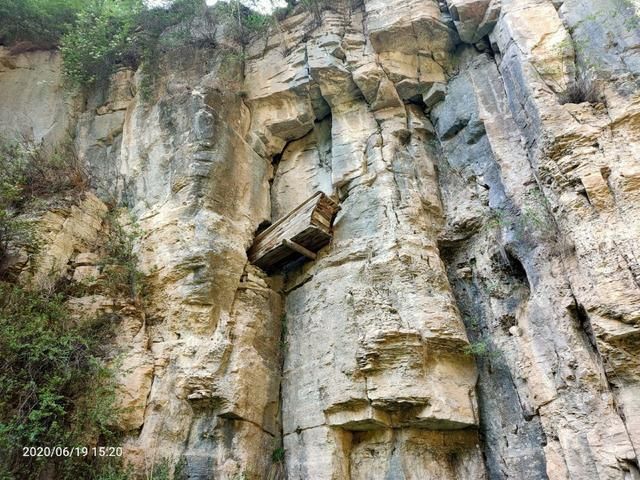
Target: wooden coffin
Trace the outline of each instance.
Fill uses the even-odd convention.
[[[337,203],[322,192],[317,192],[313,196],[258,235],[248,253],[249,261],[267,272],[272,272],[295,260],[305,257],[315,260],[315,254],[331,241],[333,222],[340,208]]]

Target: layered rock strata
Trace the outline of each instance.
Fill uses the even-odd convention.
[[[109,88],[91,95],[74,122],[78,154],[89,165],[98,194],[128,204],[144,231],[138,250],[152,295],[142,321],[132,314],[119,342],[132,348],[123,382],[123,401],[132,413],[121,420],[128,460],[142,473],[164,459],[184,460],[189,478],[387,479],[640,479],[637,453],[640,446],[639,400],[640,266],[638,259],[640,168],[638,15],[633,2],[570,0],[366,0],[332,3],[318,16],[297,8],[266,37],[256,38],[243,48],[243,68],[230,67],[225,48],[238,48],[216,29],[218,48],[187,48],[167,54],[151,100],[138,93],[143,75],[125,70],[116,73]],[[282,217],[319,189],[341,201],[332,241],[312,263],[296,264],[270,277],[247,263],[246,252],[258,230]],[[1,61],[16,65],[43,62],[33,53]],[[0,71],[0,86],[13,81],[17,68]],[[0,121],[8,120],[12,103],[3,99]],[[59,79],[55,70],[46,80],[55,86]],[[51,102],[56,89],[39,94]]]

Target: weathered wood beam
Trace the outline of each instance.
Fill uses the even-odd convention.
[[[287,239],[283,239],[281,244],[292,250],[314,261],[318,256],[313,252],[298,244],[297,243]]]
[[[335,201],[321,192],[318,192],[272,225],[264,231],[257,235],[252,246],[247,253],[250,262],[268,272],[272,272],[294,260],[300,255],[312,260],[316,260],[316,253],[330,242],[333,222],[337,213],[340,208]]]

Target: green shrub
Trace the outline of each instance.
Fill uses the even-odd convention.
[[[24,159],[16,145],[0,143],[0,259],[5,259],[11,245],[18,243],[23,244],[29,243],[32,233],[29,224],[16,218],[16,205],[22,200],[23,186],[26,177]],[[4,261],[0,273],[4,276]]]
[[[468,355],[479,356],[481,357],[489,354],[489,347],[486,341],[477,341],[479,342],[474,342],[464,347],[464,353]]]
[[[17,190],[12,201],[17,204],[38,197],[45,197],[60,193],[79,192],[84,191],[88,186],[89,181],[88,174],[78,158],[74,148],[72,139],[68,137],[57,145],[51,148],[41,143],[36,143],[28,139],[17,141],[0,140],[0,167],[3,171],[0,176],[8,182],[13,182]],[[4,195],[7,191],[1,190],[0,195]]]
[[[111,336],[113,324],[100,319],[80,322],[71,318],[66,310],[63,295],[30,291],[18,286],[1,282],[0,287],[0,390],[0,465],[4,465],[4,471],[0,470],[0,478],[26,480],[38,478],[45,469],[56,471],[56,478],[98,478],[102,467],[95,459],[76,456],[69,458],[22,457],[22,447],[58,446],[79,447],[95,445],[97,440],[113,447],[116,435],[109,425],[115,414],[114,402],[115,390],[111,371],[106,367],[103,359],[106,353],[103,346]],[[116,471],[117,467],[111,464],[109,468]]]
[[[150,97],[154,85],[160,51],[187,45],[198,46],[214,46],[216,41],[211,34],[194,38],[192,26],[195,20],[213,20],[204,0],[175,0],[165,7],[150,8],[143,0],[27,0],[20,2],[13,0],[0,0],[0,16],[3,20],[0,30],[0,42],[19,48],[51,48],[59,45],[62,53],[65,76],[70,86],[84,86],[107,82],[114,71],[121,66],[137,69],[140,64],[145,64],[142,89],[146,97]],[[276,20],[276,16],[261,14],[237,0],[217,3],[212,11],[218,24],[224,24],[239,43],[245,45],[254,35],[265,33]],[[317,0],[304,0],[317,17],[323,4]],[[27,46],[20,47],[21,42],[28,42]],[[250,5],[257,6],[257,1],[253,0]]]
[[[159,65],[160,56],[163,51],[174,49],[191,43],[193,22],[198,18],[208,19],[208,15],[204,8],[204,0],[176,0],[168,8],[144,8],[138,14],[136,20],[136,32],[133,38],[135,49],[139,57],[139,61],[144,64],[143,74],[140,86],[140,93],[142,100],[148,101],[152,98],[160,66]],[[215,45],[214,38],[208,38],[203,42],[209,46]]]
[[[0,478],[4,480],[27,480],[41,478],[43,472],[55,479],[122,480],[127,477],[118,459],[104,460],[81,456],[48,458],[23,456],[22,447],[90,447],[99,444],[114,446],[117,439],[112,427],[115,411],[115,385],[112,373],[106,366],[104,346],[112,333],[113,321],[105,318],[86,320],[72,319],[65,307],[66,297],[57,288],[44,292],[34,291],[2,281],[0,285],[0,426]],[[28,141],[16,142],[0,141],[0,259],[3,279],[9,247],[33,243],[33,230],[28,222],[20,220],[19,212],[31,209],[37,199],[64,194],[64,198],[87,187],[87,177],[79,166],[70,140],[50,149]]]
[[[472,342],[463,349],[464,354],[476,357],[477,358],[486,358],[495,359],[499,357],[501,353],[500,350],[492,350],[489,344],[486,340],[480,340],[478,341]]]
[[[219,2],[215,7],[216,17],[220,23],[226,25],[237,42],[242,45],[246,45],[253,36],[265,33],[274,22],[275,17],[271,15],[263,15],[238,0],[230,0],[227,2]],[[255,7],[258,3],[254,0],[247,3]]]
[[[272,456],[272,462],[275,463],[283,463],[285,458],[285,449],[282,447],[278,447],[273,451]]]
[[[108,81],[116,66],[120,65],[136,67],[138,58],[133,40],[137,16],[144,6],[142,0],[92,0],[77,14],[74,27],[62,37],[61,49],[63,57],[65,75],[70,83],[74,85],[84,85],[93,83],[97,81]]]
[[[51,48],[57,45],[59,40],[71,27],[75,20],[77,14],[85,2],[78,0],[0,0],[0,43],[11,46],[19,50],[27,50],[35,48]]]
[[[109,231],[105,245],[105,255],[101,260],[100,265],[104,278],[104,288],[116,297],[123,292],[127,292],[130,298],[135,299],[142,295],[141,287],[143,275],[138,269],[138,256],[135,250],[135,245],[142,232],[138,224],[131,220],[127,226],[123,225],[119,219],[116,212],[112,212],[108,215]]]
[[[25,140],[20,142],[0,140],[0,278],[4,278],[8,251],[11,245],[27,246],[33,250],[37,247],[32,226],[29,222],[20,219],[18,215],[24,204],[36,198],[48,197],[57,194],[83,191],[88,185],[88,176],[81,166],[69,140],[63,142],[53,149]]]

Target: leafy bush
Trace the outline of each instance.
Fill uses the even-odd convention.
[[[470,344],[464,347],[464,353],[468,355],[479,356],[485,356],[489,354],[489,349],[488,344],[484,341],[478,341]]]
[[[143,0],[27,0],[20,2],[13,0],[0,0],[0,17],[3,21],[0,31],[0,42],[20,48],[20,42],[28,42],[28,48],[51,48],[59,45],[62,52],[65,76],[71,86],[85,86],[100,82],[106,83],[114,71],[121,66],[137,69],[142,62],[146,65],[142,88],[147,98],[152,90],[160,51],[195,42],[204,41],[207,46],[214,45],[215,38],[193,39],[192,23],[196,20],[212,21],[204,0],[175,0],[165,7],[150,8]],[[277,16],[261,14],[237,0],[217,3],[212,12],[218,24],[224,24],[239,43],[245,45],[253,35],[265,33],[275,20]],[[303,4],[317,17],[324,5],[324,0],[302,0]],[[257,0],[253,0],[250,4],[257,7]]]
[[[179,46],[189,44],[192,36],[193,23],[198,18],[210,20],[204,9],[204,0],[176,0],[168,8],[144,8],[137,14],[135,34],[132,39],[140,62],[144,63],[144,69],[140,89],[142,100],[147,101],[151,99],[159,69],[159,61],[161,52],[173,49]],[[215,44],[213,37],[201,41],[210,46]]]
[[[500,350],[493,350],[490,346],[486,340],[481,340],[472,342],[468,345],[464,347],[463,351],[465,355],[473,356],[477,358],[482,358],[495,359],[499,358],[501,354]]]
[[[0,140],[0,277],[4,277],[8,251],[11,245],[35,246],[33,230],[29,222],[20,219],[17,215],[23,205],[34,198],[50,196],[63,192],[67,193],[83,191],[88,186],[88,178],[74,151],[70,140],[65,141],[55,148],[49,148],[26,140],[15,142]]]
[[[190,22],[203,12],[204,0],[176,0],[164,8],[148,8],[142,0],[92,0],[77,14],[75,24],[62,38],[61,50],[63,55],[65,75],[72,85],[86,85],[98,82],[106,82],[114,71],[122,65],[136,69],[140,63],[146,62],[152,78],[157,64],[158,52],[164,48],[178,44],[190,35]],[[168,35],[162,35],[168,28],[181,26]]]
[[[111,334],[113,325],[100,319],[84,322],[73,321],[65,308],[63,295],[30,291],[18,286],[1,282],[0,288],[0,390],[3,394],[0,398],[0,465],[4,465],[4,471],[0,470],[0,478],[25,480],[38,478],[45,469],[56,472],[56,478],[99,478],[101,467],[95,459],[79,457],[49,459],[41,457],[22,457],[22,447],[37,446],[93,446],[98,440],[112,446],[116,436],[109,424],[115,413],[113,403],[115,391],[110,370],[105,367],[103,346]],[[108,465],[114,472],[117,467]]]
[[[142,0],[92,0],[77,15],[74,27],[62,37],[61,49],[63,56],[65,75],[72,84],[79,85],[91,84],[97,80],[107,81],[117,65],[136,66],[137,57],[132,36],[136,26],[136,17],[143,7]]]
[[[142,232],[139,227],[132,219],[126,227],[120,221],[116,212],[111,212],[108,217],[109,231],[105,244],[106,254],[101,260],[100,265],[104,277],[104,288],[116,297],[123,292],[127,292],[130,298],[137,299],[141,294],[141,282],[144,275],[138,269],[138,256],[135,250],[135,245]]]
[[[10,45],[19,50],[26,50],[34,48],[50,48],[56,45],[63,34],[69,30],[74,22],[77,14],[85,3],[81,0],[0,0],[0,39],[0,43]]]
[[[272,456],[272,462],[275,463],[280,463],[284,462],[285,456],[285,449],[282,447],[278,447],[273,451]]]
[[[25,176],[23,159],[16,146],[0,143],[0,259],[5,260],[11,245],[16,243],[27,244],[31,239],[32,233],[28,223],[16,219],[15,205],[22,200],[22,186],[25,182]],[[0,273],[3,274],[6,267],[3,260]]]
[[[260,34],[265,33],[273,23],[275,17],[261,14],[237,0],[230,0],[227,2],[221,2],[215,5],[216,17],[219,22],[226,25],[235,40],[242,45],[246,45],[253,36]],[[250,4],[256,5],[258,3],[254,0]]]

